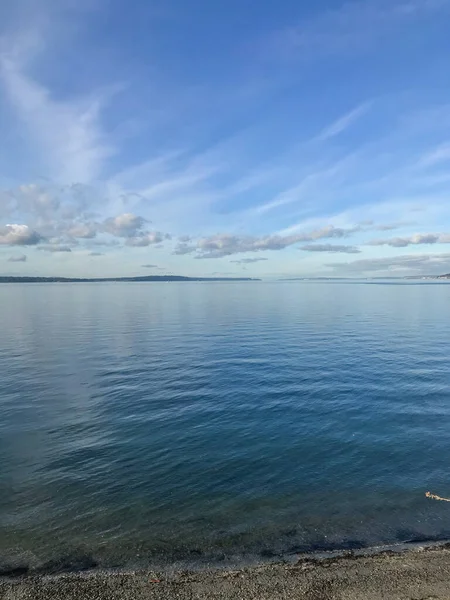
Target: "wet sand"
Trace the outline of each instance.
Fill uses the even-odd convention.
[[[402,553],[385,553],[372,556],[348,556],[337,558],[318,559],[304,558],[293,564],[275,564],[230,571],[183,572],[169,576],[148,571],[117,573],[97,572],[0,580],[0,599],[5,600],[141,600],[145,599],[160,600],[216,600],[282,600],[298,599],[309,600],[423,600],[450,599],[450,544],[443,547],[427,549],[421,548]]]

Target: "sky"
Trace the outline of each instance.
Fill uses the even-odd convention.
[[[364,277],[444,274],[450,271],[450,0],[277,0],[21,0],[0,3],[0,274],[84,277],[151,275],[290,277]]]

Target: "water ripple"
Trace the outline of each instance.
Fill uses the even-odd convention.
[[[0,291],[1,324],[0,355],[0,562],[50,570],[88,566],[142,565],[168,561],[214,561],[255,555],[267,557],[308,549],[361,546],[449,536],[449,510],[423,498],[428,487],[441,493],[449,489],[450,329],[447,318],[450,286],[330,284],[182,284],[1,286]]]

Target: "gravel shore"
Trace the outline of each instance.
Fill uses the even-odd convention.
[[[421,548],[402,553],[384,553],[373,556],[350,556],[322,559],[302,558],[295,564],[274,564],[229,571],[184,572],[169,576],[148,571],[113,573],[97,572],[0,580],[0,599],[5,600],[148,600],[198,600],[202,599],[215,600],[289,600],[293,599],[314,600],[423,600],[450,599],[450,546],[429,549]]]

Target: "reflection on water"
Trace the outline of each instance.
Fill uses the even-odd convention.
[[[448,319],[449,285],[370,285],[339,283],[238,283],[1,285],[0,290],[0,565],[53,569],[174,562],[236,561],[246,557],[269,557],[317,548],[354,547],[450,536],[449,507],[424,499],[426,489],[449,494],[450,326]]]

